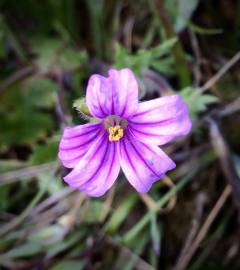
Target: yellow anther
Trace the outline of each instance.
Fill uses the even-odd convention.
[[[124,133],[124,132],[120,125],[116,125],[116,126],[108,128],[109,136],[109,141],[118,141],[123,137]]]

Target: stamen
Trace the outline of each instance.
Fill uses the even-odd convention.
[[[124,132],[120,125],[115,125],[117,126],[110,127],[108,128],[109,136],[109,141],[118,141],[123,137],[124,133]]]

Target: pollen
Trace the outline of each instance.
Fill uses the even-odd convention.
[[[124,133],[124,132],[120,125],[116,125],[116,126],[108,128],[109,136],[109,141],[118,141],[123,137]]]

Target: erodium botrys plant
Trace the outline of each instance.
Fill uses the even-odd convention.
[[[177,95],[167,96],[143,102],[138,102],[138,87],[136,79],[134,75],[130,69],[126,68],[121,70],[110,69],[108,78],[98,75],[93,75],[89,80],[87,88],[86,99],[87,105],[92,116],[97,119],[97,122],[85,124],[73,127],[69,127],[65,128],[59,147],[59,157],[65,167],[74,168],[64,179],[69,185],[84,192],[90,196],[98,197],[104,194],[113,184],[117,178],[121,167],[129,183],[139,192],[147,192],[153,183],[158,180],[168,171],[176,167],[175,163],[158,147],[167,143],[180,136],[188,134],[191,128],[191,121],[188,113],[188,109],[181,97]]]

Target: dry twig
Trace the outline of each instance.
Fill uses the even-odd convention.
[[[152,197],[146,193],[139,193],[140,197],[142,200],[146,205],[149,209],[150,210],[156,211],[156,209],[158,209],[157,204],[153,198],[152,200]],[[174,207],[176,203],[177,199],[177,195],[175,193],[175,195],[171,197],[166,207],[164,208],[159,209],[158,212],[161,213],[166,213],[172,210]],[[171,179],[171,178],[165,175],[162,181],[169,187],[171,188],[175,186],[174,182]]]
[[[27,167],[19,169],[12,171],[7,172],[0,174],[0,185],[4,184],[8,184],[13,182],[19,179],[24,178],[30,178],[38,175],[46,171],[50,171],[54,170],[59,166],[58,163],[59,162],[49,162],[51,163],[47,163],[39,165]]]
[[[16,82],[25,78],[28,76],[32,75],[35,71],[35,68],[32,66],[26,66],[28,67],[23,67],[23,68],[19,70],[14,73],[9,77],[3,81],[1,82],[0,87],[0,93],[1,93],[5,90],[11,85]]]
[[[232,187],[233,191],[233,195],[235,203],[239,210],[240,210],[240,180],[237,173],[232,160],[229,148],[223,136],[217,123],[214,119],[210,117],[206,119],[209,125],[210,131],[211,140],[214,150],[218,157],[221,163],[221,167],[227,179]]]
[[[228,70],[240,60],[240,52],[239,52],[233,56],[216,74],[201,87],[200,86],[200,90],[202,93],[204,92],[213,86]]]
[[[203,213],[203,208],[205,204],[206,200],[206,198],[205,194],[201,193],[197,196],[196,203],[196,209],[195,214],[193,218],[190,230],[187,236],[184,244],[176,264],[175,268],[178,269],[181,265],[188,251],[191,247],[191,245],[197,233],[197,231],[200,225],[201,220]]]
[[[203,224],[196,237],[189,248],[181,262],[175,269],[178,270],[182,270],[186,269],[188,265],[199,246],[202,241],[208,232],[209,229],[215,219],[230,195],[232,190],[229,184],[228,186],[226,186],[223,192],[212,209],[207,218]]]

